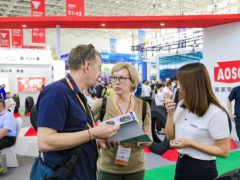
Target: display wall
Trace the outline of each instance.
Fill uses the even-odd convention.
[[[96,36],[92,38],[86,35],[82,35],[78,37],[70,33],[63,35],[61,35],[61,54],[66,54],[70,52],[72,48],[80,44],[93,44],[94,47],[100,52],[110,52],[110,40],[102,37]],[[27,30],[24,30],[24,45],[27,45],[32,46],[30,45],[39,46],[44,46],[57,47],[56,45],[57,41],[56,36],[56,31],[47,34],[46,39],[46,44],[32,43],[32,40],[31,31]],[[134,54],[131,50],[132,40],[131,36],[130,38],[122,39],[117,39],[116,42],[116,52],[119,53],[123,53]],[[135,40],[137,46],[137,39],[136,41]]]
[[[25,106],[25,100],[27,96],[33,96],[35,104],[39,94],[39,88],[40,90],[43,81],[47,85],[52,82],[52,55],[50,50],[40,50],[18,49],[0,49],[0,77],[3,78],[8,79],[9,84],[8,85],[8,90],[12,93],[18,93],[20,98],[20,106],[23,107]]]
[[[210,75],[211,80],[213,89],[215,94],[219,100],[223,107],[227,108],[227,100],[229,95],[232,88],[240,85],[240,55],[239,51],[240,43],[240,22],[236,22],[238,23],[233,23],[204,29],[204,36],[203,61],[207,68]],[[233,130],[232,137],[237,140],[235,129],[235,125],[233,122]],[[232,108],[234,111],[234,102],[232,102]]]

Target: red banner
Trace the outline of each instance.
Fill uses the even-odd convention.
[[[0,43],[0,47],[4,47],[9,48],[10,46],[10,31],[8,30],[0,30],[0,36],[1,42]]]
[[[31,0],[31,16],[34,17],[44,17],[45,15],[45,0]],[[32,29],[32,42],[35,43],[46,43],[46,30],[44,29]]]
[[[45,0],[31,0],[31,16],[34,17],[44,17],[45,15]]]
[[[36,28],[32,29],[32,42],[35,43],[46,43],[46,30],[44,29],[39,29]]]
[[[15,47],[22,47],[23,45],[23,30],[21,29],[12,29],[12,46]]]
[[[67,16],[84,16],[84,0],[66,0],[66,10]]]
[[[214,81],[216,82],[231,83],[240,82],[240,60],[236,60],[238,61],[230,61],[222,62],[218,62],[219,67],[214,67]]]
[[[18,92],[39,92],[41,89],[42,85],[45,85],[45,77],[19,77],[17,78],[18,86]]]

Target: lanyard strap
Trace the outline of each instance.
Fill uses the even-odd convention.
[[[76,95],[84,110],[87,117],[87,111],[85,106],[78,94],[76,94]],[[66,77],[65,77],[68,84],[72,91],[74,91],[73,85],[72,84],[68,78]],[[93,124],[94,128],[95,126],[92,114],[88,106],[86,107],[88,108]],[[90,130],[92,128],[89,124],[88,122],[87,125],[89,128]]]
[[[117,116],[121,116],[119,107],[117,101],[116,95],[114,95],[114,97],[115,107],[117,112]],[[133,110],[133,100],[134,100],[132,96],[130,98],[130,109],[129,107],[131,113]]]

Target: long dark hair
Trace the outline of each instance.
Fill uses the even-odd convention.
[[[180,68],[177,73],[177,77],[179,81],[180,84],[181,96],[184,100],[182,107],[187,109],[191,112],[195,114],[199,117],[201,117],[205,114],[209,107],[210,103],[211,103],[217,106],[223,110],[224,110],[220,103],[213,92],[210,79],[209,74],[206,68],[203,64],[199,63],[191,63],[193,64],[188,64]]]

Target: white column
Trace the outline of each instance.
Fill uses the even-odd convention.
[[[157,56],[157,51],[155,56],[156,60],[156,80],[159,81],[160,79],[159,75],[160,71],[159,58],[159,56]]]
[[[56,48],[57,52],[57,56],[60,61],[61,58],[61,43],[60,38],[61,34],[60,33],[60,25],[56,25],[57,35],[57,50]]]

